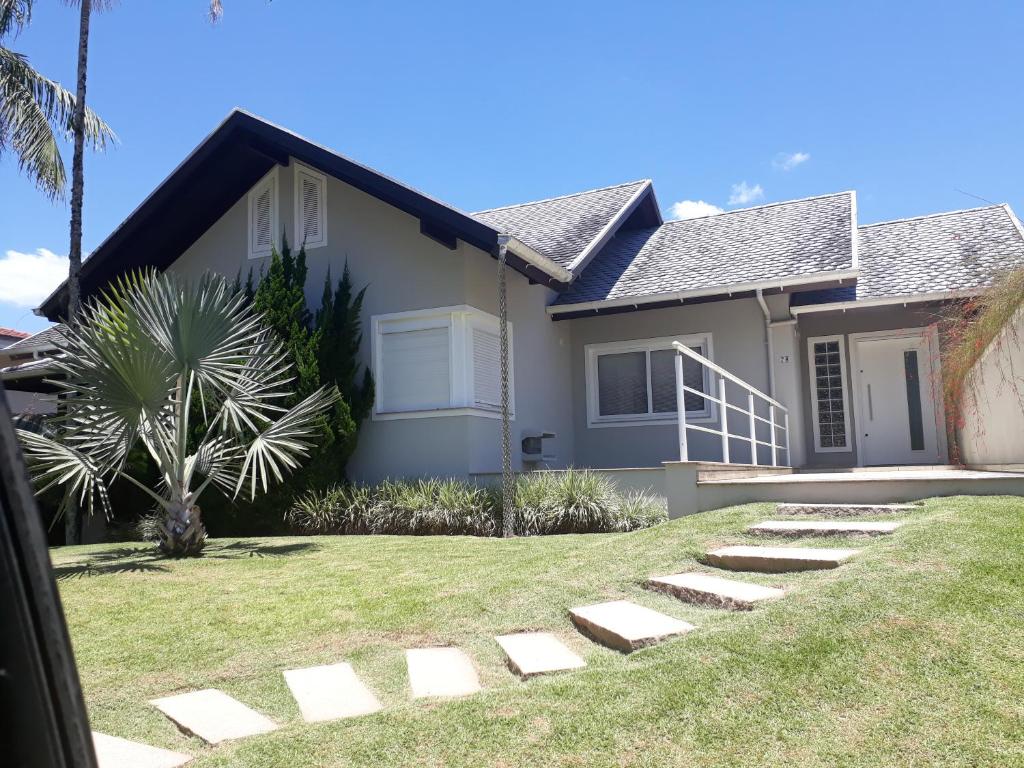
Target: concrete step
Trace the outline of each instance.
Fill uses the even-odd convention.
[[[781,503],[776,506],[776,511],[781,514],[806,515],[816,515],[832,517],[851,517],[861,515],[876,515],[881,514],[904,513],[916,509],[918,505],[908,504],[814,504],[792,503]]]
[[[729,546],[707,552],[707,560],[711,565],[729,570],[762,572],[771,573],[835,568],[854,555],[858,554],[859,550],[850,549],[742,546]]]
[[[303,718],[307,722],[322,722],[364,715],[379,711],[382,707],[375,695],[358,677],[350,665],[345,662],[331,665],[283,671],[284,676],[291,692],[299,707]]]
[[[696,628],[691,624],[625,600],[619,600],[575,608],[570,611],[571,620],[582,630],[603,644],[626,653],[658,643],[671,637],[682,635]]]
[[[801,520],[769,520],[747,527],[751,533],[790,536],[869,535],[890,535],[904,523],[898,522],[887,522],[836,520],[823,521]]]
[[[645,583],[648,588],[669,594],[681,600],[691,603],[735,610],[751,610],[757,603],[781,597],[785,590],[722,578],[706,573],[689,572],[651,578]]]
[[[524,678],[554,672],[581,668],[586,666],[585,661],[551,634],[540,632],[529,632],[499,636],[495,638],[506,654],[510,668],[517,674]]]
[[[274,722],[220,690],[207,689],[153,700],[149,702],[172,720],[184,731],[200,738],[210,744],[217,744],[223,741],[251,736],[275,730],[278,726]]]
[[[93,731],[92,735],[98,768],[177,768],[189,762],[192,758],[188,755],[158,748]]]
[[[460,649],[448,647],[410,649],[406,651],[407,666],[410,685],[414,698],[435,697],[455,697],[471,695],[480,692],[481,688],[475,667],[469,657]]]

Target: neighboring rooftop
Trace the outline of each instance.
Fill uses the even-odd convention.
[[[641,194],[652,187],[650,180],[640,180],[548,199],[480,211],[472,215],[489,226],[507,232],[564,268],[571,270],[579,267],[592,246],[598,246],[601,236],[614,222],[629,215],[630,204],[638,202]]]
[[[642,297],[647,299],[719,288],[723,291],[758,283],[791,281],[803,277],[828,280],[829,274],[849,273],[855,268],[853,235],[855,198],[852,192],[839,193],[736,210],[712,216],[675,221],[619,234],[597,255],[586,270],[556,302],[559,306]]]
[[[860,273],[855,286],[795,295],[793,305],[800,306],[963,293],[986,287],[1001,273],[1024,264],[1024,233],[1007,205],[992,205],[984,207],[865,225],[858,228]]]
[[[29,337],[30,333],[9,328],[0,326],[0,338],[5,339],[23,339]]]
[[[4,348],[4,352],[28,352],[38,350],[54,349],[58,342],[64,341],[63,331],[64,327],[62,324],[55,324],[41,331],[31,334],[23,334],[21,339],[8,347]]]

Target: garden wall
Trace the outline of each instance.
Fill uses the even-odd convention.
[[[963,389],[966,394],[961,405],[962,423],[957,431],[962,461],[969,466],[1024,469],[1024,307],[1021,307],[989,346],[973,368]]]

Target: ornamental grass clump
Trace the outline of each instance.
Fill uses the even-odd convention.
[[[280,341],[242,294],[231,291],[223,278],[209,273],[194,283],[175,275],[149,271],[124,277],[84,309],[66,331],[53,362],[63,376],[54,383],[66,393],[65,409],[50,435],[21,430],[17,431],[40,493],[57,485],[65,487],[63,510],[73,498],[91,514],[98,505],[110,518],[109,485],[121,477],[144,492],[163,513],[156,535],[160,551],[173,556],[198,555],[207,539],[198,500],[211,485],[234,498],[246,491],[251,499],[298,467],[311,448],[325,411],[340,398],[336,387],[317,389],[289,409],[279,404],[291,396],[292,368]],[[161,477],[156,489],[132,476],[129,454],[141,444]]]
[[[947,424],[954,439],[950,445],[955,445],[955,431],[963,427],[965,410],[977,408],[977,399],[982,389],[972,382],[971,372],[989,347],[998,341],[1002,330],[1007,329],[1008,339],[1020,345],[1024,340],[1017,338],[1012,320],[1018,311],[1024,311],[1024,268],[1001,274],[983,294],[953,304],[940,324],[942,336],[942,375]],[[1007,372],[1005,379],[1017,388],[1014,372]]]
[[[516,530],[523,535],[536,535],[601,532],[616,530],[616,514],[619,500],[614,485],[606,476],[587,470],[569,470],[557,472],[529,473],[519,477],[516,486],[514,515],[516,519]]]

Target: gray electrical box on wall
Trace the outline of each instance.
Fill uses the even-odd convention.
[[[548,439],[552,439],[556,436],[554,432],[523,431],[521,443],[522,451],[522,461],[526,463],[535,463],[545,461],[552,461],[556,458],[554,455],[545,453],[543,441]]]

